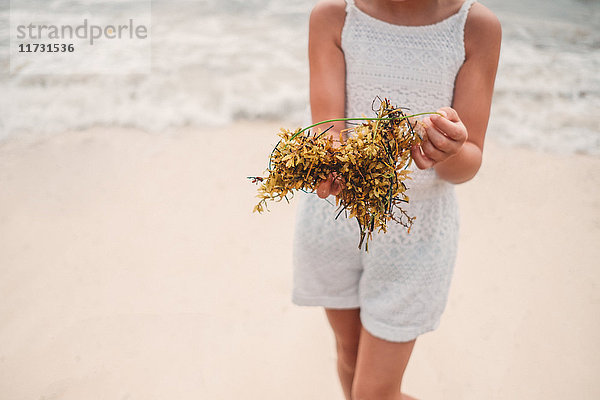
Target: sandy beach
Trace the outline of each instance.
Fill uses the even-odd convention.
[[[252,214],[256,189],[245,176],[262,174],[282,123],[239,123],[209,130],[183,129],[171,134],[149,134],[142,131],[111,128],[64,133],[44,139],[15,138],[0,144],[0,358],[0,398],[14,400],[206,400],[229,399],[343,400],[336,374],[334,340],[321,308],[298,307],[291,303],[291,251],[295,204],[273,204],[270,214]],[[449,301],[439,329],[419,338],[405,376],[404,391],[420,399],[600,399],[599,307],[600,303],[600,159],[591,156],[551,154],[487,142],[482,170],[473,181],[457,186],[461,207],[461,240]]]

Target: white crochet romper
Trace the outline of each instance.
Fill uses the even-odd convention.
[[[434,169],[420,170],[412,163],[412,180],[407,181],[409,201],[405,208],[411,216],[416,217],[410,233],[402,226],[390,220],[387,233],[373,233],[368,252],[358,249],[359,229],[356,219],[347,219],[343,212],[336,221],[335,196],[322,200],[315,194],[299,194],[293,248],[293,284],[292,303],[299,305],[344,309],[360,307],[361,323],[372,335],[390,341],[402,342],[412,340],[419,335],[437,328],[446,303],[457,251],[459,215],[453,185],[439,178]],[[371,104],[377,96],[390,99],[392,104],[410,108],[410,113],[429,112],[452,104],[455,78],[464,61],[464,27],[468,11],[474,0],[466,0],[458,12],[435,24],[422,26],[404,26],[388,23],[370,16],[356,7],[353,0],[347,0],[346,17],[341,39],[346,65],[346,117],[375,116]]]

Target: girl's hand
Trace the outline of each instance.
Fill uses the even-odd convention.
[[[331,172],[326,180],[322,180],[319,184],[316,191],[318,196],[323,199],[328,197],[331,193],[336,197],[341,191],[343,187],[343,182],[340,176],[335,172]]]
[[[331,194],[337,196],[341,191],[343,187],[344,183],[343,179],[335,172],[331,172],[326,179],[321,181],[317,187],[317,195],[321,198],[327,198]],[[341,146],[340,141],[340,134],[335,132],[331,134],[333,141],[333,148],[336,149]]]
[[[425,126],[425,130],[422,143],[412,147],[412,157],[419,169],[427,169],[432,167],[436,164],[442,162],[456,154],[461,150],[468,137],[467,130],[455,110],[449,107],[443,107],[437,111],[445,117],[436,114],[424,118],[422,121]]]

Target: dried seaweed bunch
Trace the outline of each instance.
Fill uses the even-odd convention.
[[[254,211],[263,212],[267,207],[267,200],[273,201],[290,200],[294,190],[314,191],[322,179],[326,179],[330,172],[334,171],[337,163],[334,157],[335,151],[332,138],[323,136],[326,132],[317,136],[301,135],[299,130],[292,132],[282,128],[279,134],[281,139],[271,154],[269,162],[268,174],[267,178],[255,177],[249,177],[255,182],[261,182],[257,196],[262,200],[254,207]]]
[[[324,121],[293,132],[282,129],[279,135],[281,139],[271,154],[266,177],[248,177],[256,183],[260,183],[258,190],[259,203],[254,207],[254,211],[262,212],[266,209],[267,201],[289,201],[295,190],[314,192],[320,182],[333,172],[344,182],[343,189],[335,198],[338,207],[337,219],[343,211],[350,218],[356,218],[360,229],[359,249],[364,243],[366,252],[374,230],[387,232],[387,221],[393,220],[410,230],[415,217],[409,216],[401,205],[409,201],[405,181],[410,178],[411,146],[421,141],[415,121],[408,118],[430,113],[405,115],[401,108],[391,106],[388,99],[381,101],[376,118],[346,118]],[[349,137],[336,147],[331,136],[317,131],[311,136],[310,129],[325,123],[348,120],[363,120],[363,124],[341,131]]]

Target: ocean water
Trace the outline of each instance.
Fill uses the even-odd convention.
[[[21,134],[50,135],[61,131],[101,126],[135,127],[152,132],[164,132],[184,126],[206,126],[226,124],[241,119],[278,119],[295,128],[306,120],[308,100],[307,28],[309,12],[316,0],[214,0],[180,1],[157,0],[152,2],[152,46],[150,74],[103,75],[95,74],[30,74],[26,68],[9,74],[9,13],[25,13],[35,10],[37,16],[47,14],[50,19],[57,15],[112,15],[116,11],[134,14],[139,1],[29,0],[14,1],[11,10],[8,0],[0,1],[0,140]],[[498,15],[503,27],[503,42],[488,136],[509,145],[527,146],[545,151],[600,155],[600,1],[568,0],[480,0]]]

